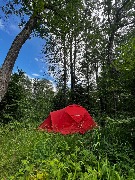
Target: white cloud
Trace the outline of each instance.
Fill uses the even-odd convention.
[[[34,73],[33,72],[32,76],[39,77],[41,75]]]
[[[0,19],[0,29],[3,30],[4,30],[5,27],[4,26],[2,19]]]
[[[9,28],[11,29],[9,30],[19,33],[20,30],[18,26],[19,25],[11,24]]]
[[[45,62],[45,61],[42,57],[40,60],[41,62]]]
[[[41,69],[40,72],[41,73],[45,72]]]
[[[31,76],[26,73],[24,74],[26,78],[27,76],[29,79],[33,79]]]
[[[38,62],[40,60],[37,58],[34,59]]]
[[[44,59],[42,58],[38,59],[40,58],[35,58],[35,61],[40,62],[44,62]]]

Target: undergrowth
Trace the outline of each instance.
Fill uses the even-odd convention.
[[[3,126],[1,124],[0,131],[0,179],[5,180],[11,179],[14,180],[20,179],[18,180],[39,180],[37,179],[46,180],[89,180],[135,180],[135,153],[134,149],[135,131],[134,133],[135,118],[132,118],[124,120],[120,119],[116,120],[108,118],[106,118],[106,125],[104,128],[100,128],[90,131],[83,135],[77,134],[64,136],[60,134],[49,133],[43,132],[36,130],[37,123],[30,122],[20,123],[16,122]]]

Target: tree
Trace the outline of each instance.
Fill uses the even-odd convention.
[[[118,97],[119,95],[117,90],[117,86],[116,86],[119,80],[119,73],[115,68],[113,64],[113,62],[117,56],[118,54],[117,47],[122,43],[126,42],[131,34],[131,32],[134,32],[134,26],[135,20],[134,15],[135,11],[134,6],[134,1],[127,0],[125,1],[117,1],[105,0],[107,1],[102,1],[98,2],[98,6],[95,5],[94,11],[96,24],[98,25],[100,33],[102,37],[103,38],[100,38],[103,45],[103,47],[105,51],[101,51],[102,56],[100,61],[101,67],[100,72],[101,70],[100,77],[99,79],[98,77],[99,84],[98,88],[99,92],[99,96],[101,104],[101,112],[105,112],[110,113],[115,112],[116,114],[117,109]]]
[[[28,101],[27,100],[31,94],[30,90],[31,84],[30,80],[26,78],[24,73],[22,70],[18,70],[18,72],[11,75],[11,79],[9,83],[9,87],[7,92],[3,99],[2,100],[0,104],[0,110],[1,108],[0,115],[1,119],[0,121],[2,121],[5,123],[7,123],[12,120],[16,120],[20,119],[25,116],[26,110],[30,107],[26,106],[28,105]]]
[[[18,70],[18,72],[11,75],[11,79],[9,83],[9,87],[7,92],[3,99],[2,100],[0,106],[1,111],[0,112],[0,122],[7,123],[11,121],[20,121],[25,118],[25,121],[39,121],[46,117],[52,109],[52,103],[54,94],[52,84],[49,80],[43,79],[32,79],[28,78],[22,70]]]
[[[135,96],[135,58],[134,60],[135,54],[135,38],[133,37],[134,38],[130,38],[128,42],[127,40],[127,43],[121,44],[119,48],[118,46],[118,50],[119,54],[114,62],[115,69],[116,68],[120,75],[119,76],[119,82],[117,86],[118,86],[119,92],[119,100],[120,98],[119,109],[121,109],[123,111],[130,112],[133,116],[135,112],[134,110]]]
[[[81,58],[80,55],[80,43],[81,35],[80,35],[83,28],[82,24],[84,20],[83,13],[83,6],[80,4],[76,5],[71,1],[72,2],[68,4],[68,8],[70,9],[70,13],[66,16],[66,19],[70,18],[70,24],[65,27],[64,28],[63,23],[60,25],[58,30],[57,31],[56,25],[52,32],[50,40],[45,48],[45,56],[46,56],[50,66],[50,70],[51,72],[58,81],[59,85],[63,86],[63,94],[66,100],[66,96],[67,82],[70,82],[71,90],[71,98],[74,102],[74,91],[75,85],[77,82],[77,64]]]
[[[16,37],[12,44],[1,68],[0,69],[0,103],[2,99],[7,91],[12,71],[13,68],[16,60],[18,56],[20,50],[22,46],[29,37],[32,32],[32,31],[36,24],[36,19],[32,16],[26,24],[24,28]]]
[[[33,119],[37,121],[39,120],[39,121],[44,118],[48,116],[49,112],[52,110],[52,106],[53,98],[54,94],[52,84],[49,80],[45,79],[35,79],[33,80],[32,91],[32,96],[31,100],[32,110],[33,116],[32,114]]]
[[[46,1],[42,0],[38,1],[34,0],[35,1],[26,1],[20,0],[22,1],[11,0],[13,1],[8,1],[5,10],[3,6],[3,9],[6,15],[12,14],[13,13],[22,17],[22,21],[24,21],[23,16],[25,14],[29,16],[29,20],[28,21],[24,26],[23,30],[18,34],[13,42],[9,51],[1,68],[0,69],[0,103],[7,90],[10,79],[12,70],[15,63],[17,57],[22,46],[30,36],[32,32],[35,32],[35,35],[39,35],[44,38],[47,34],[49,29],[48,25],[49,26],[51,27],[51,23],[54,16],[58,16],[59,21],[63,21],[68,22],[63,17],[63,13],[65,14],[67,10],[66,6],[67,6],[70,1],[66,0],[50,1]]]

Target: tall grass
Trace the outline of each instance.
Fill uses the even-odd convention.
[[[20,179],[29,179],[62,180],[66,179],[69,180],[85,180],[89,179],[94,180],[109,180],[131,180],[135,179],[135,166],[134,135],[133,127],[134,119],[122,120],[115,120],[107,118],[106,120],[107,122],[105,127],[97,129],[90,131],[83,135],[77,134],[64,136],[60,134],[48,133],[35,130],[38,124],[33,122],[21,123],[16,122],[0,127],[0,179]]]

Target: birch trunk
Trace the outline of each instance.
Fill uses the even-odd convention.
[[[63,86],[64,90],[64,106],[66,106],[66,102],[67,96],[66,98],[66,93],[67,89],[66,91],[67,87],[67,61],[66,57],[67,59],[66,46],[66,37],[65,39],[66,35],[65,35],[63,42],[64,46],[63,49],[64,47],[63,51],[64,49],[64,79],[63,77],[64,83],[64,88]]]

